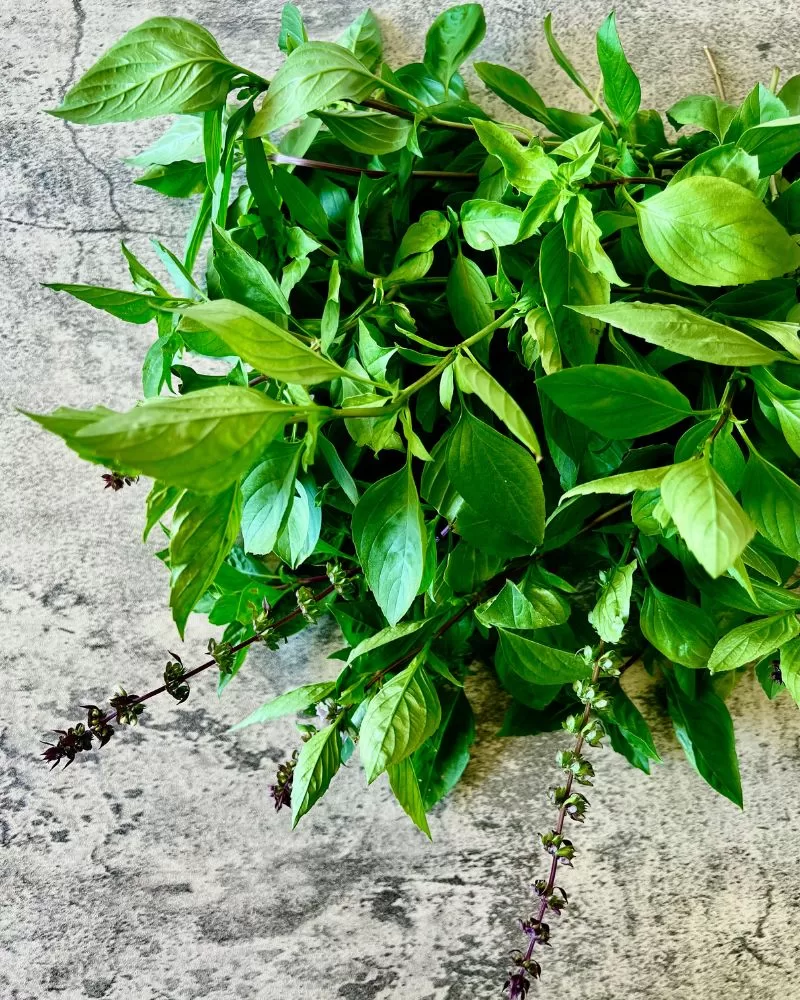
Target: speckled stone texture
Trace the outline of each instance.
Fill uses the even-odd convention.
[[[180,648],[166,607],[167,583],[163,568],[140,541],[145,483],[116,495],[103,490],[97,471],[16,413],[14,407],[46,410],[56,405],[131,404],[137,396],[140,363],[151,334],[38,287],[41,280],[126,283],[118,240],[147,256],[150,234],[178,248],[187,219],[181,205],[129,184],[132,172],[120,161],[160,132],[163,122],[77,129],[41,113],[123,32],[151,15],[177,14],[203,21],[234,60],[264,73],[275,69],[279,4],[152,0],[144,5],[112,0],[4,0],[0,6],[4,95],[0,110],[0,328],[3,334],[0,508],[2,659],[2,874],[0,999],[103,998],[110,1000],[389,1000],[486,1000],[499,995],[506,950],[519,941],[513,920],[530,906],[526,883],[544,865],[533,836],[552,821],[543,793],[554,777],[559,734],[514,742],[493,740],[500,713],[497,691],[480,675],[471,686],[482,717],[474,758],[463,784],[432,816],[432,847],[408,823],[380,783],[366,791],[358,767],[349,767],[293,835],[286,814],[274,815],[265,790],[277,764],[296,741],[289,721],[227,737],[224,730],[265,699],[297,683],[334,675],[335,633],[324,625],[272,655],[259,653],[220,701],[205,678],[184,707],[155,701],[138,731],[126,731],[108,750],[51,775],[33,759],[46,728],[76,718],[79,704],[102,699],[115,682],[139,692],[157,679],[169,647],[197,663],[209,630],[197,619]],[[746,802],[744,814],[711,792],[692,772],[663,725],[642,677],[633,670],[625,682],[654,724],[665,761],[649,780],[605,750],[586,828],[576,830],[578,866],[561,879],[574,903],[556,928],[543,979],[532,995],[561,1000],[684,1000],[708,995],[727,1000],[782,1000],[795,994],[794,931],[798,908],[797,832],[800,716],[785,696],[771,706],[748,681],[733,696]],[[629,57],[642,74],[645,107],[712,88],[701,45],[713,46],[731,95],[740,97],[777,62],[786,74],[800,70],[800,23],[791,4],[619,0],[616,11]],[[551,103],[581,105],[547,55],[540,29],[544,6],[524,0],[488,0],[488,35],[479,55],[525,70]],[[412,0],[377,4],[393,58],[418,57],[425,26],[440,7]],[[553,2],[558,37],[580,66],[592,65],[592,32],[607,11],[606,2]],[[310,1],[305,11],[313,36],[332,39],[361,8],[354,0]]]

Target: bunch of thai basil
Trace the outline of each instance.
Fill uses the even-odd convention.
[[[199,199],[183,250],[156,243],[153,271],[122,244],[134,289],[52,284],[123,321],[156,326],[142,369],[142,402],[129,411],[60,409],[34,418],[85,459],[107,468],[106,485],[118,489],[141,475],[151,479],[145,533],[162,524],[172,612],[179,634],[194,611],[225,630],[206,662],[190,670],[173,653],[160,686],[142,696],[121,691],[66,731],[43,754],[54,764],[109,741],[116,725],[136,722],[148,699],[164,691],[183,702],[193,675],[218,665],[220,689],[231,681],[256,643],[273,646],[330,611],[344,636],[339,677],[286,692],[240,723],[244,726],[295,713],[300,732],[271,789],[277,807],[290,804],[294,824],[325,794],[340,767],[356,750],[370,783],[383,773],[410,820],[428,834],[427,812],[452,789],[467,765],[476,727],[463,682],[476,660],[491,664],[509,699],[503,737],[564,727],[575,739],[558,757],[567,779],[551,792],[558,820],[540,839],[551,859],[504,990],[522,999],[540,970],[532,954],[567,901],[554,878],[575,853],[564,826],[584,818],[593,769],[583,750],[604,740],[645,773],[659,757],[647,724],[618,681],[633,663],[663,690],[676,735],[698,773],[727,798],[742,804],[733,730],[724,697],[753,668],[767,696],[800,696],[800,595],[792,588],[800,550],[800,308],[798,301],[800,182],[793,180],[800,135],[800,77],[757,85],[739,106],[710,95],[685,97],[667,110],[671,139],[657,110],[641,110],[639,80],[626,60],[612,14],[597,33],[602,103],[544,26],[551,54],[594,108],[588,115],[549,106],[524,77],[500,65],[477,61],[472,68],[514,123],[494,119],[468,93],[460,71],[485,34],[481,6],[466,3],[439,14],[427,34],[422,61],[392,69],[383,61],[379,26],[368,10],[335,41],[308,41],[300,12],[284,7],[279,44],[287,59],[271,81],[228,60],[207,30],[186,20],[155,17],[122,37],[68,93],[54,115],[84,125],[177,115],[165,134],[132,161],[145,170],[135,181],[170,197]]]

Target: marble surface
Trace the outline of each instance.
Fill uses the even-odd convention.
[[[264,73],[275,69],[279,4],[152,0],[139,5],[119,0],[0,2],[4,98],[0,106],[0,381],[0,606],[2,677],[0,704],[0,862],[2,873],[0,996],[4,1000],[101,997],[111,1000],[335,1000],[486,1000],[499,995],[507,949],[519,941],[513,921],[529,907],[527,881],[544,865],[534,835],[552,822],[543,792],[557,775],[552,760],[561,736],[498,742],[492,683],[477,675],[470,687],[482,714],[474,758],[464,783],[432,816],[433,845],[411,828],[380,782],[366,791],[358,767],[349,767],[295,833],[271,808],[266,785],[294,739],[289,721],[229,737],[226,728],[268,697],[296,683],[333,675],[336,636],[329,626],[254,659],[221,700],[201,681],[184,707],[156,701],[138,731],[127,731],[103,753],[51,774],[34,759],[44,730],[78,717],[78,704],[102,698],[116,681],[135,691],[152,685],[177,639],[167,611],[165,571],[140,540],[145,484],[116,494],[103,490],[99,475],[13,409],[94,404],[128,405],[137,397],[139,364],[151,334],[40,288],[41,280],[125,283],[119,240],[147,256],[149,235],[178,248],[187,219],[181,207],[132,184],[123,160],[161,130],[161,122],[77,129],[41,113],[124,31],[150,15],[177,14],[203,21],[233,59]],[[586,828],[577,830],[578,861],[562,880],[575,903],[556,928],[536,996],[566,1000],[680,1000],[708,995],[728,1000],[780,1000],[794,994],[794,938],[800,878],[796,864],[800,716],[785,696],[771,705],[747,682],[733,696],[747,810],[718,798],[694,775],[663,726],[645,682],[634,674],[625,682],[654,725],[665,760],[648,779],[605,750]],[[712,88],[701,45],[713,46],[731,95],[739,97],[776,62],[788,73],[800,71],[800,23],[790,5],[619,0],[617,20],[632,62],[642,71],[645,106]],[[489,32],[479,55],[524,69],[551,102],[580,106],[545,53],[539,1],[489,0]],[[438,7],[412,1],[376,4],[394,59],[419,55],[424,28]],[[557,0],[551,5],[560,41],[581,67],[591,65],[591,32],[607,11],[606,3]],[[354,1],[315,2],[305,5],[311,33],[331,38],[361,9]],[[208,630],[198,618],[181,649],[189,664],[200,659]]]

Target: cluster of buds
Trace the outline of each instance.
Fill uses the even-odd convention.
[[[582,822],[589,803],[585,796],[581,793],[568,790],[564,785],[549,789],[548,793],[550,800],[557,809],[564,809],[565,815],[573,821]]]
[[[558,886],[549,886],[547,880],[541,879],[536,879],[531,888],[533,892],[544,904],[544,911],[551,911],[554,915],[559,916],[568,903],[568,898],[565,890]]]
[[[234,660],[234,653],[231,644],[227,642],[218,642],[211,637],[208,641],[207,650],[217,665],[221,674],[229,674],[233,672]]]
[[[121,687],[119,692],[109,700],[110,706],[114,709],[116,720],[119,724],[128,725],[137,725],[139,717],[144,710],[144,705],[140,704],[138,695],[130,695]]]
[[[122,475],[114,472],[103,474],[101,478],[105,481],[105,489],[111,488],[115,492],[120,491],[125,485],[130,486],[137,482],[139,477],[137,476]]]
[[[93,740],[98,739],[100,749],[109,742],[114,731],[107,721],[102,709],[94,705],[80,706],[87,710],[87,722],[77,724],[65,730],[54,730],[59,739],[55,744],[45,743],[47,749],[42,752],[42,757],[54,767],[63,760],[66,760],[65,767],[72,763],[77,755],[93,748]]]
[[[274,801],[275,810],[280,811],[284,806],[289,807],[291,803],[291,795],[294,772],[300,752],[296,748],[290,759],[280,764],[276,774],[276,781],[269,789],[270,794]]]
[[[190,693],[190,688],[188,683],[184,679],[184,667],[181,659],[179,655],[169,652],[176,662],[168,661],[166,665],[163,677],[166,690],[179,704],[187,700]]]
[[[345,598],[351,593],[353,584],[347,574],[337,562],[328,562],[326,565],[326,572],[331,584],[338,595]]]
[[[250,606],[252,617],[252,627],[255,635],[271,650],[277,650],[279,646],[279,640],[272,625],[272,608],[265,597],[259,607],[251,601]]]
[[[316,600],[314,592],[308,586],[301,586],[295,593],[298,608],[302,616],[308,624],[315,624],[318,620],[322,612]]]
[[[550,831],[540,835],[541,844],[544,850],[558,861],[559,864],[570,867],[575,856],[575,849],[571,841],[556,831]]]

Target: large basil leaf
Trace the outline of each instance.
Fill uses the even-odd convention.
[[[668,381],[641,372],[616,366],[598,364],[566,369],[537,380],[537,386],[557,407],[603,436],[612,439],[630,439],[662,430],[686,418],[692,413],[690,401]]]
[[[693,697],[686,696],[673,676],[668,676],[668,707],[677,738],[690,762],[700,775],[717,791],[741,807],[743,802],[733,725],[726,704],[709,688]]]
[[[616,302],[607,305],[591,306],[569,306],[576,312],[609,324],[649,343],[700,361],[728,366],[769,365],[780,358],[779,354],[739,331],[710,319],[682,306],[640,302]]]
[[[554,591],[524,583],[520,586],[507,579],[502,589],[498,594],[475,609],[475,617],[484,625],[519,630],[525,630],[551,627],[565,622],[569,615],[569,605]]]
[[[425,807],[420,785],[412,758],[406,757],[397,763],[388,766],[387,771],[391,789],[402,808],[419,829],[431,840],[431,835],[425,812]]]
[[[238,534],[241,515],[241,496],[238,484],[234,483],[224,491],[213,495],[185,492],[174,512],[169,546],[170,576],[170,605],[175,623],[182,638],[188,616],[214,579],[220,566],[232,547]]]
[[[352,51],[361,62],[370,70],[375,72],[381,61],[383,46],[381,31],[377,18],[371,10],[367,9],[353,21],[337,40],[338,44]]]
[[[591,667],[577,654],[563,651],[523,637],[499,627],[499,651],[508,666],[523,679],[533,684],[551,686],[574,682],[590,675]]]
[[[485,34],[486,26],[482,5],[475,3],[469,3],[451,7],[439,14],[432,24],[427,34],[424,58],[424,66],[444,85],[446,92],[452,78],[467,57],[480,44]]]
[[[620,641],[629,616],[633,582],[633,575],[637,567],[636,560],[626,565],[618,567],[601,579],[603,586],[597,602],[588,616],[589,621],[597,632],[600,638],[607,643],[615,644]]]
[[[294,493],[295,476],[303,447],[301,443],[275,441],[269,446],[263,458],[248,474],[242,483],[243,506],[242,515],[242,532],[246,551],[255,554],[267,554],[272,552],[279,534],[285,523]]]
[[[233,240],[227,232],[212,223],[212,238],[214,266],[219,277],[221,290],[224,297],[247,307],[264,316],[271,317],[277,313],[290,314],[290,308],[287,299],[269,270]]]
[[[489,523],[534,547],[543,540],[545,510],[541,476],[535,461],[529,453],[464,409],[459,420],[448,441],[446,457],[447,468],[452,484],[470,507]],[[480,475],[475,474],[476,469],[482,470]]]
[[[669,108],[666,114],[671,123],[677,127],[688,125],[695,125],[714,134],[717,139],[721,141],[736,112],[735,107],[712,95],[691,95],[680,100]]]
[[[259,724],[288,715],[301,713],[314,706],[331,694],[335,687],[335,681],[327,681],[307,684],[291,690],[282,694],[260,706],[241,721],[233,726],[227,731],[232,732],[255,724]]]
[[[409,609],[419,589],[422,579],[426,543],[424,522],[410,463],[395,473],[373,484],[361,497],[354,510],[352,525],[354,543],[369,587],[390,624],[395,625]]]
[[[459,253],[452,265],[446,286],[447,303],[457,329],[466,339],[490,324],[496,316],[491,304],[494,298],[485,275],[475,262]]]
[[[504,66],[487,62],[475,62],[472,67],[483,83],[499,97],[516,110],[525,115],[546,124],[548,119],[547,108],[539,94],[523,76]]]
[[[736,142],[739,146],[758,158],[761,176],[766,177],[777,172],[796,154],[800,140],[800,115],[760,123],[745,130]]]
[[[651,584],[646,591],[640,614],[640,628],[647,641],[672,662],[696,669],[704,669],[717,640],[717,629],[711,616],[698,606],[663,593]]]
[[[673,278],[694,285],[717,286],[740,284],[776,277],[800,267],[800,248],[757,197],[732,181],[719,177],[693,176],[669,187],[658,194],[636,205],[642,239],[648,252],[657,265]]]
[[[336,101],[346,99],[357,101],[364,99],[379,84],[376,78],[350,49],[331,42],[306,42],[293,50],[282,67],[273,78],[265,99],[260,109],[254,117],[248,129],[248,136],[257,137],[278,129],[309,112],[321,109]]]
[[[712,577],[718,577],[733,566],[755,534],[755,528],[706,456],[674,466],[664,479],[661,488],[663,502],[690,551]]]
[[[179,113],[186,115],[223,106],[232,78],[243,71],[226,59],[212,35],[198,24],[181,18],[157,17],[146,21],[126,34],[68,91],[59,107],[49,113],[66,120],[83,124],[98,124],[133,120]]]
[[[532,453],[537,456],[541,455],[541,450],[534,430],[524,412],[506,390],[480,365],[473,358],[460,353],[455,362],[455,372],[458,385],[463,392],[476,394],[481,400]]]
[[[283,405],[251,389],[235,386],[218,386],[175,398],[159,397],[150,399],[126,413],[111,413],[89,423],[74,434],[75,444],[96,459],[111,465],[118,463],[169,484],[203,492],[217,492],[239,477],[268,443],[279,434],[285,424],[315,409],[312,404],[299,408]],[[54,430],[69,441],[68,435]]]
[[[460,215],[465,241],[476,250],[490,250],[495,246],[505,246],[514,243],[518,236],[522,212],[517,208],[487,199],[475,199],[464,202],[461,207]]]
[[[455,787],[467,766],[470,756],[470,748],[475,738],[475,720],[469,700],[462,689],[447,688],[441,695],[441,721],[436,731],[419,748],[413,755],[413,761],[425,810],[429,810]]]
[[[433,684],[416,658],[408,667],[388,680],[377,694],[369,700],[360,731],[359,747],[367,779],[370,783],[388,767],[399,762],[410,755],[436,731],[441,721],[441,709],[439,699]]]
[[[183,300],[92,285],[56,283],[49,283],[44,286],[56,291],[64,291],[76,298],[98,309],[106,312],[124,321],[136,324],[144,324],[158,318],[165,309],[170,310],[182,305]]]
[[[613,11],[603,23],[597,34],[597,55],[603,77],[603,89],[605,100],[609,108],[622,124],[628,124],[637,114],[641,101],[641,89],[639,81],[626,58],[618,35]]]
[[[299,821],[318,800],[324,795],[341,764],[341,740],[338,729],[338,724],[334,724],[318,731],[302,746],[294,771],[292,786],[292,827],[296,826]]]
[[[795,613],[781,613],[756,621],[743,624],[733,629],[720,639],[714,648],[708,663],[708,669],[713,673],[733,670],[747,663],[757,661],[773,653],[799,634],[800,626]]]
[[[552,179],[557,173],[557,166],[554,160],[547,156],[542,146],[534,144],[524,146],[506,129],[494,123],[473,118],[472,122],[478,138],[488,153],[496,157],[502,165],[508,182],[525,194],[534,195],[547,181]]]
[[[742,505],[758,530],[766,539],[800,563],[800,487],[780,470],[753,451],[748,462],[742,484]]]
[[[318,111],[318,116],[334,136],[347,147],[363,154],[380,156],[405,148],[411,133],[412,123],[406,120],[380,111],[363,109],[365,110],[341,111],[331,115]]]
[[[217,299],[191,306],[182,311],[184,316],[216,334],[227,344],[232,353],[265,374],[288,383],[309,385],[353,375],[318,353],[313,351],[291,333],[246,306],[228,299]],[[183,335],[191,347],[193,334],[187,333]]]
[[[561,227],[554,227],[542,241],[539,263],[539,276],[548,312],[551,316],[561,350],[572,365],[592,364],[597,353],[602,323],[571,311],[567,306],[574,305],[604,304],[610,301],[610,287],[607,278],[588,269],[578,256],[568,250],[565,235]]]

